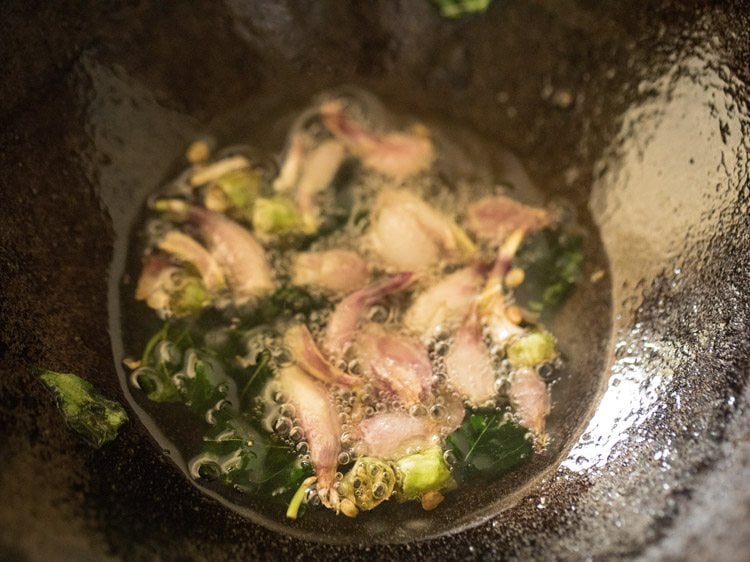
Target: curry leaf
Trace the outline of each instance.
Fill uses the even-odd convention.
[[[233,379],[226,374],[220,362],[201,350],[189,349],[185,354],[182,369],[174,376],[180,393],[185,404],[196,413],[203,414],[216,407],[224,398],[228,398],[231,406],[238,407],[236,384]]]
[[[289,317],[299,314],[309,316],[312,312],[324,309],[331,306],[327,298],[319,294],[314,294],[302,287],[289,285],[281,287],[259,303],[253,314],[253,324],[272,323],[280,318]]]
[[[447,446],[456,458],[454,473],[457,480],[466,480],[477,476],[490,478],[498,476],[509,471],[530,457],[532,450],[532,443],[527,437],[527,430],[509,420],[501,413],[494,410],[478,410],[468,415],[462,425],[447,437]]]
[[[554,309],[563,302],[580,279],[583,263],[582,242],[580,238],[553,230],[546,230],[529,238],[520,249],[514,264],[524,270],[525,276],[523,284],[515,290],[515,296],[520,305],[534,311],[539,312]]]
[[[268,381],[274,374],[274,372],[270,364],[270,353],[266,350],[256,356],[254,365],[246,381],[241,385],[240,396],[240,400],[243,405],[243,410],[259,416],[264,412],[265,406],[265,402],[261,396],[262,389],[264,388]]]
[[[219,479],[242,491],[255,493],[259,492],[274,496],[280,496],[287,502],[303,479],[312,474],[311,467],[302,464],[292,446],[260,428],[247,416],[226,416],[204,436],[202,452],[192,462],[194,474],[203,479]]]
[[[190,341],[187,329],[178,321],[165,323],[149,340],[145,346],[139,366],[133,373],[133,379],[150,400],[157,402],[180,402],[182,398],[179,389],[174,380],[173,376],[183,352]]]
[[[140,367],[134,372],[133,377],[139,389],[143,391],[149,400],[156,402],[172,403],[183,401],[177,386],[172,379],[170,370],[166,368],[162,363],[154,368],[147,366]]]
[[[203,415],[214,408],[225,398],[229,400],[232,407],[236,408],[239,404],[237,394],[236,383],[213,353],[194,346],[194,340],[187,325],[179,324],[165,324],[148,342],[140,366],[133,374],[134,379],[150,400],[158,402],[182,402],[196,413]]]
[[[45,384],[55,392],[60,402],[60,406],[66,423],[88,443],[97,448],[114,439],[121,425],[127,421],[128,417],[121,405],[104,397],[88,382],[74,374],[60,373],[48,370],[43,370],[41,377]]]

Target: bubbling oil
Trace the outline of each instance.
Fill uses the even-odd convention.
[[[347,160],[333,181],[333,186],[316,197],[321,217],[346,215],[343,223],[321,236],[305,238],[290,246],[289,238],[260,237],[276,284],[287,285],[293,277],[291,256],[298,251],[352,250],[367,260],[373,280],[393,272],[381,263],[368,233],[377,196],[387,189],[402,189],[414,194],[457,225],[465,223],[465,211],[471,202],[491,194],[513,195],[533,204],[541,201],[541,195],[517,161],[508,151],[465,130],[430,122],[428,126],[437,157],[428,171],[399,181],[367,170]],[[332,384],[329,395],[340,427],[337,483],[343,479],[342,471],[366,452],[358,427],[362,421],[379,414],[397,413],[430,420],[433,432],[428,443],[407,447],[405,454],[417,453],[426,446],[443,445],[448,434],[455,429],[469,402],[447,384],[445,359],[455,339],[448,329],[424,341],[432,372],[431,396],[422,403],[407,405],[366,379],[366,367],[350,346],[329,360],[345,374],[362,380],[361,391]],[[250,374],[260,367],[260,360],[275,374],[296,363],[291,350],[286,347],[282,336],[286,328],[296,323],[304,323],[316,341],[324,340],[333,305],[245,330],[254,308],[233,306],[228,290],[214,298],[214,306],[220,310],[205,327],[202,345],[214,349],[223,349],[230,338],[241,342],[232,356],[205,360],[217,378],[222,379],[221,398],[206,408],[202,422],[213,427],[223,412],[243,409],[243,387],[234,377],[237,373]],[[306,404],[293,404],[285,394],[273,376],[252,399],[262,428],[293,450],[302,466],[311,467],[310,443],[298,411]],[[376,99],[364,93],[347,91],[325,95],[343,101],[345,111],[371,131],[405,130],[418,124],[388,113]],[[189,459],[186,470],[196,481],[213,481],[242,467],[239,449],[225,455],[199,452],[201,430],[193,431],[182,448]],[[364,310],[363,319],[391,333],[414,338],[403,326],[403,317],[411,298],[407,292],[388,296]],[[287,151],[275,154],[248,144],[231,146],[215,153],[215,160],[240,155],[245,157],[268,185],[282,166]],[[196,378],[195,361],[205,350],[189,347],[184,352],[171,341],[161,341],[153,348],[153,355],[162,364],[174,366],[174,383]],[[512,416],[505,394],[512,369],[502,349],[494,347],[488,333],[483,334],[495,368],[497,397],[480,406],[497,409],[511,420]],[[173,219],[149,211],[137,231],[136,254],[152,252],[163,235],[176,226]],[[187,168],[146,201],[149,208],[160,198],[178,198],[194,205],[202,205],[201,194],[189,181],[195,170]],[[287,149],[296,133],[319,141],[329,135],[318,119],[318,101],[301,111],[288,134]],[[152,366],[139,366],[130,376],[131,387],[141,390],[161,383]],[[424,286],[464,265],[445,259],[423,274]],[[479,242],[479,259],[490,260],[497,256],[498,246],[490,242]],[[554,379],[559,364],[546,363],[537,368],[546,381]],[[311,506],[321,502],[311,487],[303,500]],[[443,457],[450,468],[458,461],[452,451],[446,450]],[[311,287],[312,296],[331,299],[330,295]]]

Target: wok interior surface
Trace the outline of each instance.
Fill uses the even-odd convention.
[[[551,442],[545,449],[532,455],[531,462],[494,482],[469,482],[447,495],[439,510],[427,512],[416,501],[405,504],[390,501],[356,518],[346,518],[324,508],[308,509],[298,521],[287,520],[283,501],[274,501],[267,496],[236,492],[220,482],[196,481],[204,490],[251,520],[277,531],[313,541],[342,544],[362,541],[383,543],[406,542],[435,536],[473,525],[514,501],[523,489],[561,459],[589,416],[591,404],[598,391],[608,352],[611,309],[607,282],[584,282],[564,305],[543,322],[557,336],[558,346],[565,359],[564,366],[557,371],[552,389],[552,399],[556,406],[546,421]],[[128,401],[162,448],[189,479],[193,479],[189,465],[202,436],[185,419],[183,408],[155,405],[130,384],[131,371],[122,365],[122,358],[139,356],[162,324],[149,308],[134,300],[134,286],[142,268],[145,202],[133,201],[128,227],[117,233],[110,275],[109,330],[112,337],[116,368]],[[258,103],[242,106],[204,127],[225,144],[252,146],[261,154],[275,154],[285,145],[288,123],[305,111],[304,107],[275,107],[272,100],[260,110]],[[521,165],[501,147],[487,146],[456,124],[432,125],[431,115],[418,115],[438,139],[448,129],[456,143],[465,140],[475,163],[484,164],[489,157],[499,161],[492,166],[498,183],[512,187],[514,196],[523,198],[542,197],[519,169]],[[607,270],[607,259],[586,207],[575,210],[575,230],[583,233],[584,278]],[[184,158],[178,158],[178,175],[184,167]],[[435,166],[450,172],[448,165],[441,162]],[[475,169],[476,176],[489,173]],[[353,93],[352,87],[337,90]]]
[[[746,383],[750,342],[750,230],[748,222],[748,75],[750,14],[742,2],[673,2],[497,1],[484,15],[453,21],[441,19],[430,2],[227,2],[220,4],[131,2],[127,7],[102,5],[81,14],[72,9],[11,3],[1,9],[11,31],[0,52],[8,78],[0,89],[0,158],[3,201],[0,226],[0,438],[5,464],[0,480],[0,559],[277,559],[281,557],[366,559],[558,558],[743,559],[749,545],[750,454]],[[591,216],[609,260],[605,290],[585,282],[561,318],[585,323],[592,340],[571,343],[580,380],[570,379],[553,413],[561,418],[560,461],[501,506],[493,500],[497,491],[472,492],[458,505],[434,512],[435,529],[408,528],[392,536],[365,529],[342,542],[332,524],[321,524],[314,543],[270,531],[199,492],[159,448],[135,414],[118,439],[98,451],[85,446],[66,430],[52,398],[35,378],[38,367],[81,373],[110,397],[127,402],[115,372],[108,307],[130,224],[146,194],[161,183],[188,141],[230,120],[253,126],[267,112],[304,106],[317,92],[346,84],[364,87],[401,112],[444,116],[500,142],[518,155],[548,200],[565,199]],[[457,527],[469,526],[457,534],[412,542]],[[597,392],[595,409],[584,408]]]

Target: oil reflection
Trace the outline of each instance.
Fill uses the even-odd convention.
[[[656,372],[649,374],[647,366],[635,356],[626,356],[616,361],[612,366],[607,389],[597,407],[596,412],[583,435],[562,464],[563,467],[577,472],[603,467],[607,462],[614,459],[613,452],[618,444],[626,440],[631,427],[639,425],[650,417],[657,407],[660,392],[671,379],[671,373]],[[661,352],[657,345],[647,344],[657,354]],[[633,351],[634,347],[628,346],[629,350]]]
[[[611,261],[613,300],[613,355],[610,367],[610,377],[592,419],[561,467],[578,472],[602,468],[622,454],[624,442],[648,442],[652,460],[667,468],[673,440],[667,435],[655,436],[635,430],[666,405],[681,411],[684,407],[682,396],[674,384],[676,378],[689,376],[682,367],[686,354],[696,353],[717,334],[702,326],[691,327],[696,348],[691,351],[669,338],[675,327],[666,323],[670,313],[666,309],[661,319],[651,311],[648,315],[657,323],[647,327],[636,321],[645,296],[656,286],[650,280],[667,279],[667,293],[679,294],[684,272],[700,266],[700,259],[690,263],[675,263],[691,253],[704,251],[712,233],[720,231],[726,210],[736,207],[740,187],[748,169],[748,150],[735,89],[739,84],[727,71],[699,52],[675,65],[665,74],[652,82],[643,82],[638,86],[645,99],[624,115],[620,132],[601,160],[589,204]],[[662,298],[648,304],[656,310],[665,304]]]

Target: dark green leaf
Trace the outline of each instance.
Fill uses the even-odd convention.
[[[75,375],[44,370],[40,376],[45,384],[55,392],[60,402],[61,410],[67,424],[87,442],[97,448],[114,439],[120,427],[128,418],[126,413],[120,404],[105,398],[95,390],[90,383]]]
[[[496,477],[509,471],[530,457],[532,450],[532,443],[527,437],[528,431],[511,421],[505,419],[504,414],[494,410],[488,411],[480,410],[469,414],[460,427],[448,436],[447,445],[457,460],[454,469],[455,478],[460,481],[479,476],[489,478]]]
[[[241,416],[227,416],[204,436],[202,453],[193,460],[193,464],[213,467],[208,473],[241,490],[281,497],[284,501],[288,501],[303,479],[312,474],[311,468],[301,464],[293,447],[261,429],[249,418]],[[196,472],[201,473],[200,467]]]
[[[144,350],[141,361],[141,366],[134,372],[133,376],[139,387],[147,396],[151,400],[157,402],[182,402],[182,397],[173,377],[181,364],[181,357],[191,341],[186,326],[180,321],[167,322],[149,339]]]
[[[260,396],[262,390],[268,381],[274,374],[273,370],[270,364],[270,353],[266,351],[260,353],[256,356],[255,363],[251,368],[250,374],[245,382],[241,385],[240,396],[240,400],[243,406],[243,411],[248,411],[259,416],[264,412],[264,405]],[[256,404],[259,399],[260,403]]]
[[[178,321],[173,322],[166,322],[147,342],[141,358],[141,365],[133,373],[133,378],[149,400],[156,402],[180,402],[182,398],[173,378],[174,373],[180,364],[177,357],[181,358],[189,340],[187,330]]]
[[[239,406],[237,398],[236,384],[232,378],[227,375],[219,361],[200,350],[190,349],[185,354],[181,370],[174,377],[177,382],[177,386],[184,403],[194,412],[202,415],[216,406],[221,400],[228,398],[235,409]]]
[[[302,287],[292,286],[287,286],[279,289],[271,295],[271,303],[281,311],[290,314],[307,314],[326,305],[327,301],[324,297],[314,295]]]
[[[323,309],[330,306],[330,301],[322,295],[312,293],[303,287],[289,285],[279,288],[267,298],[261,300],[253,314],[253,325],[275,322],[278,318],[291,317],[297,314],[308,315],[314,311]]]
[[[583,258],[580,238],[568,235],[555,230],[546,230],[530,237],[522,246],[513,265],[523,269],[525,274],[524,282],[515,291],[516,300],[522,306],[537,312],[550,310],[560,305],[570,293],[581,277]]]
[[[172,379],[170,370],[160,363],[156,368],[145,366],[139,367],[134,373],[134,378],[138,386],[146,395],[149,400],[156,402],[164,402],[166,403],[181,402],[182,398],[178,388]]]
[[[192,347],[195,339],[190,334],[190,325],[182,323],[166,323],[149,341],[144,352],[141,366],[134,373],[134,378],[150,400],[158,402],[182,402],[197,414],[204,415],[215,407],[224,399],[230,400],[230,407],[235,409],[240,406],[235,382],[218,359],[211,353]]]

